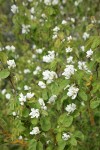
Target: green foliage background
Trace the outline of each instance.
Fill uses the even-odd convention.
[[[34,0],[25,7],[21,4],[27,0],[20,1],[0,0],[0,47],[4,49],[0,53],[0,123],[0,149],[5,150],[54,150],[100,150],[100,66],[100,4],[99,0],[83,0],[77,7],[74,5],[75,1],[73,0],[69,0],[64,4],[59,0],[59,4],[54,6],[47,6],[42,2]],[[32,73],[37,66],[41,66],[42,71],[49,69],[55,71],[60,77],[56,79],[51,84],[47,85],[47,89],[41,89],[38,85],[38,81],[43,81],[42,72],[34,77]],[[65,53],[65,48],[69,46],[72,47],[74,51],[70,54],[74,57],[75,66],[78,71],[72,76],[70,80],[66,80],[64,77],[60,76],[66,65],[66,59],[71,55]],[[35,97],[26,102],[24,106],[21,106],[18,100],[20,92],[27,94],[23,89],[24,85],[29,85],[35,94]],[[71,100],[67,95],[67,90],[63,89],[69,84],[75,83],[79,89],[79,93],[75,100]],[[42,57],[50,50],[54,50],[58,55],[53,62],[46,64],[42,62]],[[74,113],[66,117],[65,107],[71,102],[75,102],[77,109]],[[78,69],[77,64],[78,61],[86,61],[87,66],[92,71],[92,75]],[[41,115],[39,119],[32,119],[28,116],[32,107],[40,109]],[[33,136],[29,134],[33,127],[38,125],[42,131],[39,135]],[[47,111],[41,109],[37,101],[41,96],[47,105],[48,109]],[[22,24],[30,24],[31,28],[29,34],[22,34],[21,30],[22,28]],[[7,60],[15,58],[16,68],[9,70],[7,64]],[[62,132],[68,132],[72,133],[71,139],[67,142],[62,140]],[[47,104],[48,100],[53,94],[57,95],[57,99],[54,105]],[[52,41],[53,29],[55,26],[59,27],[58,37]],[[86,58],[86,51],[91,48],[93,51],[93,61]],[[30,20],[30,8],[35,6],[35,12],[36,20]],[[20,13],[13,14],[11,11],[11,5],[16,4],[19,8]],[[14,53],[5,49],[5,45],[13,45],[17,48]],[[11,99],[7,100],[1,91],[7,88],[7,92],[11,94]],[[35,49],[31,47],[35,44],[37,49],[44,48],[43,54],[37,54]],[[84,31],[90,34],[89,39],[85,40],[82,38]],[[71,35],[75,39],[70,42],[62,40]],[[30,69],[31,73],[25,75],[23,72],[26,68]],[[68,22],[65,26],[61,24],[62,20],[66,20],[67,17]],[[19,112],[19,117],[15,117],[11,114],[14,112]],[[83,52],[79,49],[83,44],[85,47],[85,51]],[[22,140],[17,140],[21,134],[25,138]],[[40,14],[46,14],[46,19],[42,18]],[[71,22],[69,18],[75,18],[75,23]],[[47,146],[46,141],[50,139],[51,143]],[[36,54],[36,59],[31,58],[33,54]],[[84,102],[84,106],[80,103]],[[24,140],[26,138],[29,140]]]

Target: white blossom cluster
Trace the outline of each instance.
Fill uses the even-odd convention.
[[[44,4],[46,5],[50,5],[48,6],[53,5],[57,5],[59,2],[59,0],[44,0]]]
[[[14,14],[19,12],[18,5],[17,7],[14,3],[11,7],[12,14],[13,12]]]
[[[11,96],[11,94],[6,91],[8,90],[4,89],[1,91],[2,96],[3,95],[5,95],[6,99],[9,100],[10,100]]]
[[[40,116],[39,109],[31,108],[31,112],[30,112],[29,116],[31,116],[31,118],[38,118]]]
[[[46,87],[46,85],[43,81],[39,81],[38,83],[39,87],[41,87],[43,89],[47,88]]]
[[[65,76],[65,79],[70,79],[71,76],[74,75],[75,71],[77,71],[74,67],[74,65],[66,65],[66,68],[65,68],[63,73],[61,74]]]
[[[83,46],[80,47],[83,52],[85,51],[85,47]]]
[[[19,99],[20,105],[24,105],[24,103],[25,103],[27,99],[32,99],[30,98],[34,97],[35,94],[30,92],[25,95],[22,94],[22,93],[19,95]]]
[[[28,99],[32,99],[30,98],[34,97],[35,94],[30,92],[26,94],[26,98]]]
[[[47,107],[46,107],[43,99],[41,98],[39,98],[38,101],[41,107],[41,109],[46,110],[47,110]]]
[[[46,70],[42,73],[43,77],[43,80],[47,81],[47,85],[48,84],[54,81],[54,78],[57,78],[57,76],[56,72],[47,70]]]
[[[86,57],[89,58],[93,55],[93,53],[92,49],[89,50],[85,53],[87,54]]]
[[[30,25],[28,25],[22,24],[22,34],[28,34],[30,31]]]
[[[17,67],[16,66],[14,59],[13,60],[9,60],[7,61],[8,67],[9,69]]]
[[[57,26],[55,26],[55,28],[53,30],[53,35],[52,39],[56,39],[57,37],[58,31],[61,29]]]
[[[67,59],[67,63],[69,63],[73,64],[74,63],[72,55],[71,57],[70,55]]]
[[[33,71],[34,76],[35,75],[39,74],[40,70],[41,72],[41,67],[39,66],[37,66],[35,70],[36,71]]]
[[[49,99],[47,103],[52,104],[53,103],[54,105],[56,98],[57,100],[57,96],[56,95],[52,95]]]
[[[53,61],[55,58],[55,52],[53,51],[48,51],[48,55],[43,56],[43,62],[49,63]]]
[[[68,133],[63,133],[62,138],[65,142],[66,141],[70,138],[70,134]]]
[[[74,5],[77,6],[84,0],[78,0],[74,2]]]
[[[73,85],[69,86],[67,94],[70,98],[71,96],[71,99],[75,99],[77,96],[79,90],[80,89],[76,87],[75,84],[71,84]]]
[[[84,32],[83,35],[83,39],[85,40],[89,38],[89,34],[86,32]]]
[[[32,2],[34,0],[28,0],[28,2]]]
[[[67,106],[65,109],[68,113],[68,114],[73,113],[76,109],[76,104],[73,103],[68,105]]]
[[[67,21],[66,20],[62,20],[62,25],[66,25],[67,23]]]
[[[39,127],[33,127],[32,131],[29,133],[32,135],[36,135],[40,133]]]
[[[26,91],[31,90],[31,87],[27,86],[29,85],[24,85],[24,90]]]
[[[10,93],[6,93],[5,95],[6,99],[10,100],[9,99],[11,98],[11,94]]]
[[[37,50],[36,48],[36,53],[41,54],[42,54],[42,53],[44,49],[45,48],[38,48]]]
[[[11,45],[13,46],[8,45],[4,48],[8,51],[16,52],[15,51],[15,46]]]
[[[68,42],[69,42],[73,40],[72,36],[71,35],[67,37]]]
[[[73,50],[70,46],[66,48],[66,51],[67,53],[72,52],[72,51]]]
[[[26,101],[26,95],[25,97],[22,93],[19,95],[19,99],[20,105],[24,105],[24,104]]]
[[[27,74],[31,72],[30,69],[24,69],[24,74]]]
[[[91,72],[88,68],[86,64],[87,63],[83,61],[79,61],[78,64],[78,68],[81,70],[87,71],[87,72],[91,73]]]

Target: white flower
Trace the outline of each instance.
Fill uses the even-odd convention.
[[[78,63],[78,67],[80,70],[84,70],[90,73],[92,72],[87,68],[86,63],[87,62],[79,61]]]
[[[8,93],[5,95],[7,97],[5,98],[9,100],[11,98],[11,94]]]
[[[8,60],[7,62],[9,70],[11,68],[15,68],[16,66],[14,59],[12,60]]]
[[[21,93],[19,96],[19,100],[21,105],[24,105],[24,102],[26,102],[26,96],[25,96]]]
[[[15,112],[13,112],[12,115],[15,116],[18,114]]]
[[[40,105],[43,110],[47,110],[47,107],[46,107],[43,99],[41,98],[40,97],[38,101]]]
[[[64,109],[69,113],[67,114],[73,113],[76,109],[76,105],[74,103],[67,105],[68,106]]]
[[[36,57],[35,53],[34,55],[33,53],[32,58],[35,59]]]
[[[78,64],[78,68],[81,70],[87,70],[86,62],[79,61]]]
[[[57,25],[53,30],[53,32],[58,32],[60,29]]]
[[[75,87],[75,84],[74,84],[69,87],[67,95],[73,99],[75,99],[77,96],[79,89],[80,88]]]
[[[49,5],[50,7],[51,3],[53,5],[57,5],[59,2],[59,0],[44,0],[45,5]]]
[[[43,48],[38,48],[40,49],[36,49],[36,53],[41,54],[42,54],[43,50]]]
[[[54,34],[52,37],[53,40],[57,38],[57,34]]]
[[[39,81],[38,85],[42,88],[44,88],[42,89],[46,88],[46,84],[42,81]]]
[[[68,140],[70,137],[71,136],[67,133],[63,133],[62,138],[64,141]]]
[[[67,63],[75,63],[73,61],[73,57],[71,56],[67,58]]]
[[[41,16],[41,17],[46,18],[46,14],[43,13]]]
[[[70,20],[74,23],[75,22],[75,18],[70,18]]]
[[[83,34],[83,38],[85,41],[88,37],[89,39],[89,34],[86,32],[84,32]]]
[[[53,51],[48,51],[48,55],[43,56],[43,62],[49,63],[53,61],[55,57],[55,52]]]
[[[10,45],[8,45],[4,48],[7,49],[9,52],[11,49]]]
[[[26,74],[32,72],[28,69],[24,69],[24,73]]]
[[[40,116],[39,109],[37,109],[31,108],[31,113],[28,115],[32,117],[30,118],[38,118]]]
[[[23,138],[21,135],[17,138],[20,140],[24,139]]]
[[[52,5],[57,5],[59,2],[59,0],[53,0],[52,3]]]
[[[52,81],[53,83],[54,78],[57,78],[57,74],[53,71],[46,70],[41,74],[43,75],[43,79],[47,81],[47,84],[51,83]]]
[[[56,95],[52,95],[49,99],[47,103],[51,103],[49,104],[54,103],[55,103],[55,101],[57,97]]]
[[[31,89],[32,88],[26,85],[24,87],[25,92],[26,91]]]
[[[45,5],[51,5],[51,0],[44,0]]]
[[[73,52],[71,51],[74,49],[70,48],[70,45],[69,47],[65,49],[67,53],[69,52]]]
[[[87,51],[86,54],[87,54],[86,57],[89,58],[93,55],[93,51],[91,49]]]
[[[65,25],[67,24],[67,21],[66,20],[62,20],[62,24]]]
[[[77,1],[75,1],[74,5],[77,6],[79,5],[79,2]]]
[[[11,6],[11,10],[14,14],[17,13],[18,13],[19,9],[18,11],[18,6],[16,6],[15,4]]]
[[[70,79],[71,75],[74,75],[75,71],[77,71],[74,67],[73,65],[66,65],[66,68],[65,68],[63,73],[61,74],[65,76],[65,79]]]
[[[31,93],[27,93],[26,96],[27,99],[31,99],[35,94],[30,92]]]
[[[28,2],[32,2],[34,0],[28,0]]]
[[[35,10],[33,6],[30,10],[31,14],[34,14],[35,12]]]
[[[1,91],[1,92],[3,96],[6,92],[6,89],[4,89]]]
[[[32,135],[36,135],[40,133],[39,127],[34,127],[30,133]]]
[[[37,66],[35,70],[34,72],[33,70],[33,74],[36,75],[41,71],[41,67],[39,66]]]
[[[28,25],[22,24],[22,34],[28,34],[30,31],[30,25]]]
[[[8,45],[4,48],[9,51],[15,52],[15,47],[13,45],[11,46]]]
[[[83,52],[85,51],[85,47],[83,46],[80,47]]]
[[[67,37],[67,40],[70,42],[72,40],[72,36],[71,35]]]

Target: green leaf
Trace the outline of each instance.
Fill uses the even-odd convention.
[[[93,110],[94,109],[97,108],[100,104],[100,100],[95,100],[97,101],[91,101],[90,106]]]
[[[33,140],[30,140],[28,146],[28,150],[36,150],[37,142],[35,139],[31,139]]]
[[[62,124],[62,126],[67,127],[68,127],[72,124],[73,120],[73,117],[71,116],[67,116],[67,114],[65,113],[61,115],[58,120],[58,124]]]
[[[23,118],[24,117],[28,117],[29,115],[29,110],[28,109],[24,109],[22,113]]]
[[[31,118],[31,122],[33,125],[37,125],[38,121],[38,119],[37,118],[33,118],[32,120]]]
[[[48,131],[51,127],[51,122],[49,117],[41,117],[40,121],[41,127],[43,131]]]
[[[8,56],[7,58],[7,56],[4,52],[0,52],[0,59],[2,63],[6,64]]]
[[[73,146],[77,146],[77,141],[73,136],[70,140],[70,144]]]
[[[67,141],[62,140],[58,143],[58,147],[57,150],[64,150],[65,147],[67,143],[65,142]]]
[[[62,138],[62,134],[60,133],[58,133],[56,137],[57,143],[58,143],[58,147],[57,150],[64,150],[64,149],[66,145],[66,140],[65,142]]]
[[[43,145],[40,141],[37,143],[37,147],[36,150],[43,150]]]
[[[10,74],[9,70],[7,69],[3,69],[5,70],[0,71],[0,78],[3,79],[7,78]]]
[[[48,94],[46,89],[45,88],[42,92],[42,98],[45,100],[49,99],[48,98]]]
[[[78,139],[84,140],[84,136],[82,132],[80,131],[75,131],[74,134],[74,136],[80,138]]]
[[[85,101],[87,101],[88,98],[85,92],[81,90],[80,91],[78,94],[81,99]]]
[[[87,48],[91,47],[93,49],[97,48],[100,44],[100,36],[92,36],[88,41],[86,45]]]
[[[53,146],[51,145],[47,147],[46,150],[53,150]]]

